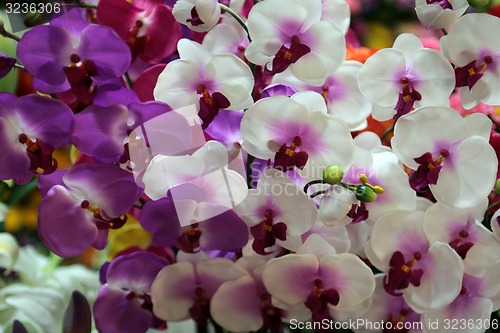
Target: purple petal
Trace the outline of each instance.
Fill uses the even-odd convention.
[[[0,146],[0,179],[5,180],[11,179],[29,172],[30,162],[24,147],[19,142],[18,138],[19,134],[18,132],[7,119],[0,118],[0,142],[3,142]],[[31,176],[34,172],[30,172]]]
[[[0,78],[4,77],[11,71],[14,66],[16,62],[16,59],[5,54],[1,52],[0,53]]]
[[[50,250],[61,257],[73,257],[81,254],[91,247],[97,236],[97,228],[88,215],[86,210],[82,209],[79,203],[64,186],[56,185],[49,190],[46,197],[42,201],[39,207],[39,211],[38,232],[41,239]]]
[[[164,114],[172,110],[172,108],[166,104],[159,102],[148,102],[144,103],[138,102],[134,102],[136,103],[132,103],[128,106],[131,114],[131,118],[134,119],[136,125],[144,123],[154,118]],[[173,119],[175,114],[170,115]]]
[[[218,116],[214,118],[214,119],[206,131],[212,138],[220,142],[228,142],[232,143],[237,142],[241,142],[243,138],[240,132],[240,124],[243,117],[243,112],[224,110],[220,110]]]
[[[108,84],[104,86],[99,87],[94,98],[94,105],[105,107],[114,105],[119,104],[126,106],[133,102],[138,102],[139,98],[137,97],[136,93],[129,89],[123,87],[119,85]]]
[[[262,90],[261,95],[262,98],[265,98],[273,96],[285,96],[289,97],[296,93],[297,91],[293,86],[285,84],[273,84],[266,87],[266,88]]]
[[[248,241],[248,229],[245,223],[241,219],[232,209],[217,216],[211,218],[200,224],[199,228],[202,232],[200,242],[200,246],[204,249],[211,250],[234,251],[239,251]]]
[[[150,293],[151,286],[159,271],[168,264],[167,260],[149,252],[133,252],[133,253],[115,258],[111,263],[107,271],[106,280],[109,287],[116,289],[124,289],[132,291],[139,294]]]
[[[41,25],[28,30],[21,39],[17,47],[17,53],[20,60],[27,70],[37,78],[53,86],[61,85],[66,82],[66,77],[62,68],[70,63],[70,55],[73,53],[70,36],[63,28],[53,26]]]
[[[61,147],[70,143],[69,136],[69,132],[70,126],[73,116],[71,109],[61,101],[37,95],[27,95],[19,98],[16,111],[23,124],[22,130],[29,136],[38,138],[44,142],[54,147]]]
[[[93,61],[97,70],[97,74],[96,78],[100,80],[114,78],[122,76],[129,67],[131,60],[130,50],[126,43],[118,37],[114,31],[109,28],[91,24],[82,33],[80,44],[78,48],[78,55],[83,59],[88,59]]]
[[[151,325],[153,320],[153,315],[147,310],[143,309],[137,299],[128,300],[126,292],[119,290],[114,290],[105,285],[100,290],[93,307],[93,311],[97,329],[102,333],[145,333]]]
[[[142,227],[153,234],[153,239],[152,241],[155,246],[168,247],[177,245],[177,241],[182,233],[182,229],[178,218],[172,198],[164,198],[157,201],[150,201],[143,206],[139,220]]]
[[[77,40],[83,31],[89,24],[86,18],[84,10],[77,8],[73,7],[62,15],[60,15],[55,18],[51,20],[50,25],[63,28],[65,30],[70,34],[72,39]],[[63,10],[67,10],[64,7]]]
[[[93,247],[98,250],[102,250],[106,247],[109,234],[109,229],[98,229],[98,232],[97,237],[92,245],[92,247]]]
[[[73,120],[71,128],[71,139],[76,148],[82,152],[90,156],[116,161],[124,152],[124,147],[123,142],[127,135],[128,128],[127,124],[129,112],[125,106],[117,104],[109,107],[103,107],[92,105],[76,115]]]
[[[67,173],[68,169],[61,169],[47,175],[39,175],[38,180],[38,187],[42,197],[46,197],[47,193],[53,186],[58,185],[62,185],[64,186],[63,180],[63,176]]]
[[[84,295],[80,292],[75,289],[72,294],[69,304],[65,311],[63,321],[62,329],[62,333],[90,333],[92,325],[92,318],[90,306],[87,300]]]
[[[116,218],[126,213],[138,199],[143,191],[137,187],[133,175],[113,165],[91,164],[81,164],[71,169],[63,178],[65,185],[89,201],[89,203],[102,209],[109,218]]]

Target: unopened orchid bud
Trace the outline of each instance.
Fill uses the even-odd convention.
[[[360,186],[359,186],[355,192],[355,195],[358,200],[366,202],[372,202],[376,200],[377,199],[377,195],[375,191],[371,188],[368,186],[362,185]]]
[[[30,12],[26,14],[24,18],[24,23],[26,27],[33,27],[37,25],[41,24],[43,19],[41,14],[38,12]]]
[[[337,164],[333,164],[335,165],[331,165],[324,169],[323,174],[323,181],[331,185],[336,184],[337,184],[342,180],[343,176],[343,171],[341,166]]]

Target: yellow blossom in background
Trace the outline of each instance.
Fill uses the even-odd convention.
[[[122,228],[114,230],[110,230],[109,236],[108,247],[108,251],[107,255],[109,261],[120,252],[130,247],[135,246],[144,249],[150,245],[152,237],[152,234],[144,230],[139,223],[137,219],[130,215],[127,215],[127,222]]]

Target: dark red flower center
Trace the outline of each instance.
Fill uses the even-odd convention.
[[[419,192],[425,191],[428,185],[432,184],[433,185],[437,184],[439,173],[445,160],[449,157],[450,154],[448,150],[442,149],[439,156],[435,160],[430,152],[425,153],[419,157],[413,160],[419,164],[419,166],[416,171],[412,172],[409,179],[411,187],[415,190]]]
[[[322,279],[316,279],[314,282],[314,286],[312,291],[309,294],[305,303],[305,305],[312,313],[312,319],[316,322],[320,322],[325,319],[331,320],[328,306],[329,304],[335,306],[339,303],[340,297],[338,291],[335,289],[324,289],[324,285]]]
[[[452,240],[449,244],[458,254],[462,259],[465,259],[469,250],[471,249],[474,244],[473,242],[467,241],[469,234],[467,230],[463,229],[458,234],[455,239]]]
[[[456,83],[456,87],[468,86],[470,90],[478,81],[482,77],[484,72],[493,61],[492,57],[488,55],[485,55],[482,60],[474,60],[470,62],[470,63],[463,67],[458,67],[455,69]]]
[[[395,110],[397,111],[393,118],[396,119],[410,112],[413,108],[415,101],[420,101],[422,98],[421,94],[413,88],[413,85],[408,77],[402,77],[400,80],[401,86],[401,90],[399,94],[398,101]]]
[[[109,229],[118,229],[122,227],[126,223],[127,219],[127,215],[123,215],[119,217],[115,218],[110,218],[98,207],[90,204],[89,200],[83,200],[81,203],[81,208],[90,211],[98,229],[102,230]]]
[[[424,270],[412,268],[422,257],[420,252],[415,252],[409,260],[405,260],[404,256],[400,251],[396,251],[391,258],[390,263],[390,268],[388,273],[383,280],[383,285],[386,292],[394,296],[399,296],[403,295],[399,291],[407,288],[411,284],[417,287],[420,285],[421,278]]]
[[[198,229],[198,224],[196,223],[187,227],[180,237],[178,239],[178,245],[179,249],[187,253],[195,253],[198,248],[199,248],[200,244],[200,238],[202,234],[202,231]]]
[[[292,64],[296,62],[303,56],[312,50],[306,45],[301,43],[299,37],[295,35],[291,38],[290,47],[283,45],[275,56],[273,60],[272,66],[272,70],[268,70],[266,67],[266,72],[272,75],[283,72]]]
[[[307,162],[308,158],[308,154],[304,151],[300,151],[299,148],[302,144],[302,140],[300,136],[295,136],[295,137],[291,144],[288,145],[285,143],[281,146],[278,152],[276,153],[274,161],[274,168],[284,171],[288,171],[293,169],[295,167],[302,169]]]
[[[189,310],[189,312],[193,320],[200,326],[206,326],[208,323],[208,321],[211,317],[209,309],[209,305],[210,301],[204,289],[200,287],[195,289],[194,303]]]
[[[73,92],[80,102],[88,105],[92,103],[95,91],[95,88],[92,77],[97,75],[97,71],[94,61],[87,59],[83,59],[77,54],[72,54],[70,57],[70,65],[63,68],[65,74]]]
[[[201,20],[197,11],[196,7],[193,7],[190,13],[191,17],[185,20],[187,21],[185,22],[189,23],[194,26],[198,26],[204,24],[205,22]]]
[[[261,304],[260,311],[264,322],[263,327],[269,329],[271,333],[282,333],[283,331],[282,318],[284,313],[281,309],[276,307],[273,305],[271,295],[267,293],[261,294]]]
[[[139,54],[143,52],[146,44],[150,39],[150,36],[146,35],[138,36],[140,30],[143,26],[143,22],[141,20],[137,20],[127,35],[125,40],[131,50],[132,60],[133,62]]]
[[[54,147],[45,143],[38,139],[32,139],[25,134],[20,134],[18,139],[20,143],[26,146],[26,152],[30,160],[30,165],[29,170],[38,173],[49,174],[54,172],[57,168],[57,161],[52,156],[54,151]]]
[[[258,224],[250,228],[250,232],[254,238],[252,245],[253,250],[257,253],[263,255],[268,254],[272,252],[266,252],[265,249],[272,246],[276,245],[276,239],[284,241],[286,240],[286,232],[287,228],[286,224],[282,222],[274,223],[274,214],[271,209],[267,209],[265,212],[264,220]]]
[[[208,90],[205,85],[201,84],[197,87],[197,92],[200,96],[200,110],[198,114],[203,121],[202,128],[206,129],[208,126],[218,114],[220,110],[226,109],[230,106],[230,102],[223,94],[219,92],[215,92],[211,94]]]

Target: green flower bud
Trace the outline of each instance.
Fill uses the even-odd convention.
[[[33,27],[42,23],[42,15],[38,12],[30,12],[26,14],[24,18],[24,23],[26,27]]]
[[[376,200],[377,199],[377,195],[375,191],[371,188],[369,186],[361,185],[356,189],[355,194],[356,198],[361,201],[366,202],[372,202]]]
[[[331,165],[324,169],[323,174],[323,182],[327,183],[331,185],[339,183],[342,180],[343,176],[343,171],[340,165],[334,164],[335,165]]]
[[[500,195],[500,179],[497,179],[496,183],[495,184],[495,193],[498,195]]]

